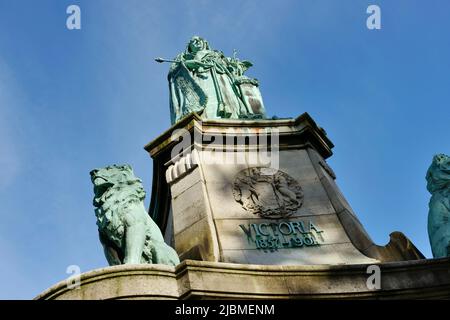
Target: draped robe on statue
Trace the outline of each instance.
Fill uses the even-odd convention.
[[[225,57],[222,52],[205,48],[196,52],[191,52],[188,47],[185,52],[178,55],[172,64],[168,75],[170,95],[171,122],[173,124],[191,112],[196,112],[206,119],[231,118],[253,118],[255,114],[259,118],[264,117],[264,109],[261,96],[256,85],[252,85],[254,94],[260,102],[257,109],[249,107],[249,89],[244,91],[247,96],[243,97],[242,88],[249,84],[238,80],[243,78],[258,82],[243,75],[236,76],[233,72],[239,61]]]

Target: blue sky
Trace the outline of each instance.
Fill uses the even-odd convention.
[[[148,207],[153,163],[142,147],[170,126],[167,79],[168,66],[155,63],[152,58],[159,56],[170,58],[183,50],[188,39],[195,34],[205,37],[212,46],[230,55],[235,47],[241,59],[250,59],[255,65],[247,74],[259,79],[267,114],[293,118],[307,111],[327,132],[336,147],[329,163],[336,172],[341,189],[375,242],[384,246],[388,241],[390,232],[397,230],[405,233],[427,257],[431,257],[426,226],[429,196],[425,187],[425,174],[434,153],[450,153],[450,36],[450,2],[444,0],[424,1],[337,0],[279,1],[128,1],[0,0],[0,256],[0,299],[28,299],[66,277],[66,266],[77,264],[83,272],[107,265],[97,237],[89,172],[92,168],[114,163],[130,163],[143,181],[148,194],[146,201]],[[373,31],[366,29],[366,9],[369,4],[379,4],[382,14],[382,29]],[[75,3],[81,7],[82,30],[66,29],[66,7]]]

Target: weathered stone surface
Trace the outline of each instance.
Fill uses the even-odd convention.
[[[199,170],[199,168],[198,167],[193,170],[187,174],[181,179],[177,180],[177,183],[172,183],[171,192],[172,197],[174,198],[176,197],[187,189],[191,187],[198,182],[204,182],[204,181],[201,177]]]
[[[321,163],[325,163],[325,159],[315,150],[309,147],[308,152],[309,155],[318,178],[320,181],[336,213],[339,213],[345,210],[349,211],[350,213],[354,215],[353,211],[351,207],[341,192],[335,181],[335,177],[331,176]]]
[[[62,281],[40,295],[35,299],[82,300],[130,299],[148,298],[155,299],[179,299],[179,291],[175,271],[175,267],[157,264],[151,265],[122,265],[98,269],[82,274],[80,278],[80,288],[68,289],[66,281]]]
[[[366,282],[371,273],[367,272],[369,264],[342,265],[274,266],[233,264],[186,260],[176,267],[160,265],[122,265],[95,270],[82,274],[79,289],[68,289],[66,281],[62,281],[34,298],[39,300],[48,299],[195,299],[326,299],[450,299],[450,258],[439,259],[395,262],[378,264],[381,272],[381,289],[369,289]]]
[[[267,224],[280,222],[277,220],[263,219],[255,217],[252,219],[216,219],[215,222],[218,233],[221,235],[220,240],[221,247],[225,249],[255,249],[255,244],[248,241],[242,242],[242,237],[246,235],[240,226],[241,225],[248,229],[250,224],[258,224],[265,223]],[[320,244],[349,243],[350,241],[341,225],[340,225],[337,217],[333,213],[328,215],[310,216],[303,216],[300,218],[293,219],[288,220],[292,222],[302,221],[305,226],[311,221],[312,223],[323,231],[317,238]],[[253,237],[256,235],[250,226],[250,230]]]
[[[283,167],[289,175],[298,180],[308,180],[317,178],[317,173],[316,173],[309,157],[309,155],[306,149],[296,149],[292,150],[288,149],[289,150],[283,150],[283,157],[280,158],[280,167]]]
[[[296,119],[247,121],[231,120],[202,120],[194,114],[176,124],[168,131],[145,147],[157,163],[164,163],[170,168],[179,166],[180,156],[170,157],[170,152],[174,146],[170,134],[178,129],[186,129],[192,138],[186,147],[187,152],[193,149],[198,163],[178,178],[171,174],[167,181],[172,192],[170,199],[173,212],[175,246],[182,259],[198,259],[202,260],[257,264],[332,264],[373,263],[379,261],[392,261],[424,258],[405,236],[398,234],[384,247],[375,245],[370,238],[336,185],[334,172],[324,160],[330,156],[333,145],[324,133],[306,113]],[[323,233],[305,231],[284,236],[268,232],[266,228],[288,228],[289,224],[301,220],[319,225]],[[238,163],[220,163],[230,155],[244,155],[245,160]],[[157,211],[154,205],[152,216],[162,216],[158,221],[166,221],[168,209]],[[270,158],[270,163],[264,162],[264,151],[279,152],[278,157]],[[247,232],[242,230],[241,225],[255,229],[250,242]],[[166,202],[161,193],[152,203]],[[158,180],[159,188],[164,190],[164,181]],[[317,244],[318,236],[323,236],[325,240]],[[230,145],[226,141],[235,142]]]
[[[210,261],[220,261],[220,256],[219,245],[214,225],[211,219],[206,217],[191,225],[179,233],[175,233],[175,248],[180,255],[180,259],[190,259]]]
[[[368,263],[378,263],[378,260],[368,258],[353,247],[351,243],[347,242],[348,243],[343,243],[326,245],[322,245],[318,247],[305,247],[300,250],[295,248],[289,249],[280,249],[277,251],[264,253],[262,250],[245,250],[244,253],[246,260],[251,262],[251,263],[263,265],[273,265],[277,264],[282,265],[315,265],[319,264],[330,265],[349,264],[350,260],[351,264]],[[223,256],[227,257],[228,252],[224,252]],[[234,263],[244,263],[242,262],[234,261]]]
[[[177,213],[177,217],[174,221],[174,230],[175,234],[177,234],[196,222],[208,216],[208,205],[207,200],[204,193],[204,184],[201,182],[197,182],[185,191],[172,199],[172,210]]]
[[[208,194],[213,195],[209,198],[214,216],[215,219],[219,219],[234,218],[240,219],[244,218],[251,219],[255,217],[252,213],[247,211],[242,208],[241,204],[235,201],[232,190],[232,182],[225,183],[211,182],[207,184]]]

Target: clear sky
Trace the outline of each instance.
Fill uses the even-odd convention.
[[[328,161],[337,175],[337,182],[363,224],[377,244],[386,245],[391,231],[403,231],[427,257],[431,257],[426,226],[429,196],[426,190],[425,174],[434,153],[450,153],[450,36],[450,2],[446,0],[398,0],[218,1],[70,0],[0,0],[0,258],[0,298],[31,298],[67,276],[65,268],[76,263],[84,271],[107,266],[98,238],[92,202],[93,195],[89,172],[93,168],[115,163],[130,163],[143,181],[148,195],[146,201],[148,207],[153,164],[142,146],[170,127],[167,76],[168,66],[155,63],[152,59],[158,56],[170,58],[181,52],[192,35],[204,36],[213,47],[222,50],[229,56],[236,47],[240,59],[249,59],[255,64],[248,74],[260,80],[262,93],[268,114],[283,117],[295,117],[306,111],[324,128],[335,145],[334,154]],[[81,30],[67,30],[66,25],[66,7],[75,3],[81,7]],[[381,9],[381,30],[368,30],[366,26],[368,4],[378,4]]]

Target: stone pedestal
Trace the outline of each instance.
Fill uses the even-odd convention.
[[[333,146],[323,130],[318,127],[307,113],[295,119],[252,121],[223,120],[217,121],[203,121],[195,114],[191,114],[145,147],[153,159],[154,167],[150,214],[162,230],[166,241],[176,249],[182,261],[177,267],[161,265],[122,265],[91,271],[81,275],[79,289],[68,289],[66,281],[62,281],[39,295],[36,299],[285,299],[381,299],[450,298],[450,258],[427,260],[401,232],[392,232],[390,242],[384,247],[373,243],[335,183],[336,176],[326,162]],[[373,272],[374,264],[379,272],[380,288],[369,287],[368,281]],[[265,146],[269,146],[270,158],[257,156]],[[216,137],[223,134],[236,143],[228,144]],[[182,136],[184,151],[176,146]],[[241,160],[226,162],[224,156]],[[270,136],[269,143],[264,137]]]
[[[195,114],[188,116],[145,147],[154,161],[154,179],[150,214],[164,232],[167,240],[174,246],[181,258],[215,262],[267,265],[318,265],[359,264],[420,259],[422,255],[404,235],[398,232],[391,234],[391,242],[385,247],[374,245],[335,183],[335,174],[325,160],[332,155],[333,144],[307,113],[295,119],[246,121],[234,120],[202,120]]]
[[[367,271],[368,265],[303,266],[255,265],[246,265],[186,260],[175,268],[162,265],[123,265],[94,270],[81,275],[80,288],[68,290],[66,281],[62,281],[36,297],[37,300],[68,299],[84,300],[89,299],[97,300],[104,299],[271,299],[444,299],[450,299],[450,258],[440,259],[396,262],[380,264],[381,278],[381,287],[377,289],[368,288],[367,283],[368,276]]]

